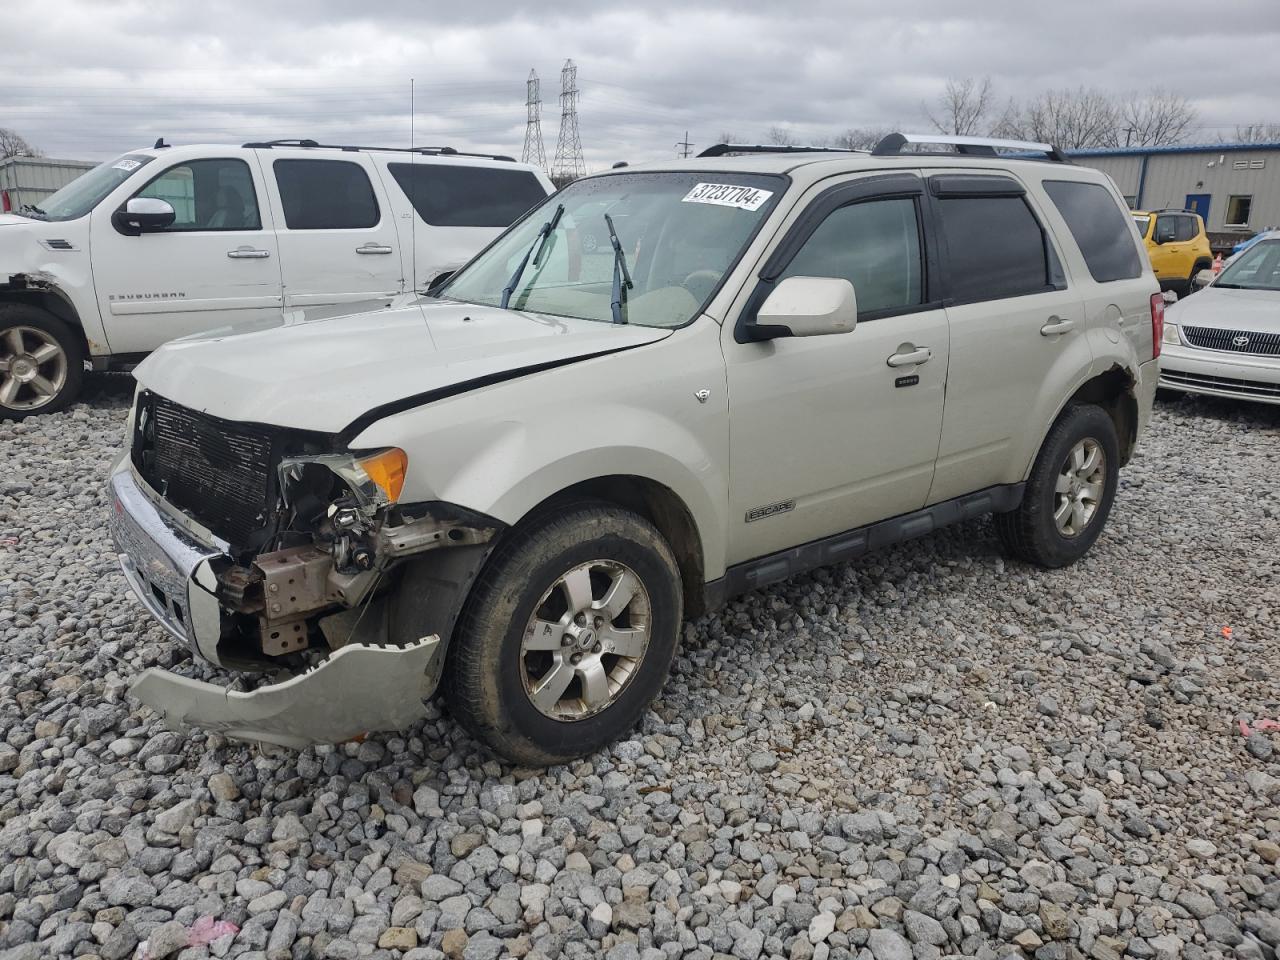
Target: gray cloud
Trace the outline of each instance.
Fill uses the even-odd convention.
[[[1280,5],[1273,0],[1240,0],[1211,15],[1198,0],[1166,0],[1162,3],[1079,0],[1072,4],[936,0],[889,4],[823,0],[792,7],[752,0],[721,4],[664,0],[619,6],[576,0],[540,4],[489,2],[444,4],[401,0],[362,5],[345,0],[173,3],[90,0],[8,0],[6,22],[21,25],[21,44],[11,45],[0,65],[0,125],[14,127],[52,155],[99,159],[154,140],[231,142],[270,137],[307,136],[338,142],[402,144],[409,140],[409,77],[415,78],[415,140],[518,153],[524,134],[524,80],[531,65],[542,75],[544,139],[553,154],[559,118],[559,68],[568,55],[579,64],[581,130],[589,166],[670,156],[686,128],[701,147],[726,130],[754,140],[775,123],[790,127],[800,140],[830,135],[852,126],[925,128],[920,101],[936,97],[947,77],[989,74],[1002,97],[1026,97],[1043,89],[1084,84],[1120,91],[1162,86],[1191,98],[1202,114],[1198,140],[1240,123],[1280,120],[1273,92],[1280,84]]]

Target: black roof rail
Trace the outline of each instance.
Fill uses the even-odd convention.
[[[707,148],[698,154],[698,158],[711,158],[724,156],[732,154],[764,154],[771,153],[784,154],[821,152],[844,153],[859,152],[843,148],[795,145],[755,145],[720,143]]]
[[[391,152],[414,153],[425,155],[454,156],[480,158],[508,162],[515,162],[513,156],[460,151],[448,146],[434,146],[409,148],[359,145],[324,144],[311,139],[277,139],[277,140],[243,143],[243,148],[268,149],[279,146],[289,146],[307,148],[333,149],[351,152]]]
[[[1014,159],[1032,159],[1021,154],[1043,154],[1045,159],[1053,162],[1071,163],[1064,153],[1052,144],[1008,139],[928,134],[913,134],[891,133],[882,138],[871,152],[874,157],[903,155],[903,147],[909,144],[935,144],[954,147],[956,151],[935,151],[955,156],[1002,157]],[[1002,154],[1000,150],[1011,151]]]
[[[1156,208],[1147,212],[1160,213],[1179,213],[1200,215],[1198,211],[1186,208],[1165,207],[1163,208]]]

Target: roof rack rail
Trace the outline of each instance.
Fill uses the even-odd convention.
[[[1166,207],[1150,210],[1147,212],[1162,213],[1174,213],[1195,214],[1200,215],[1198,211],[1187,208]]]
[[[998,150],[1044,154],[1047,160],[1062,163],[1071,162],[1061,150],[1051,144],[1038,142],[991,138],[947,135],[891,133],[882,138],[871,152],[873,156],[897,156],[902,154],[902,148],[908,144],[934,144],[954,146],[956,155],[965,156],[995,157],[1001,155]]]
[[[357,145],[324,144],[311,139],[275,139],[277,140],[243,143],[243,147],[249,149],[268,149],[286,146],[331,149],[353,152],[361,151],[415,153],[425,155],[454,156],[479,158],[510,162],[515,162],[513,156],[459,151],[452,147],[446,146],[413,147],[409,148]]]
[[[755,145],[720,143],[707,148],[698,154],[698,158],[709,158],[725,156],[730,154],[799,153],[826,152],[841,153],[858,152],[842,148],[794,145]]]

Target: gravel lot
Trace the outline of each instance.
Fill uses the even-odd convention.
[[[949,955],[1117,958],[1276,957],[1280,940],[1280,731],[1243,737],[1238,722],[1279,717],[1280,410],[1201,400],[1162,401],[1140,456],[1127,471],[1109,530],[1086,561],[1050,574],[1003,561],[986,523],[972,524],[737,600],[720,614],[691,624],[666,694],[633,738],[575,766],[528,772],[493,762],[437,711],[421,728],[339,748],[270,755],[200,733],[173,735],[124,696],[130,678],[148,664],[172,665],[180,654],[128,597],[105,534],[102,478],[121,434],[130,381],[99,376],[85,405],[0,431],[0,958],[129,957],[149,937],[153,957],[540,957],[935,958]],[[237,924],[238,934],[187,948],[187,928],[204,916]]]

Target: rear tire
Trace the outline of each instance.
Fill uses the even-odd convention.
[[[1055,568],[1069,565],[1084,555],[1098,538],[1110,512],[1118,479],[1119,451],[1114,421],[1102,408],[1094,405],[1075,405],[1064,411],[1050,430],[1041,447],[1025,489],[1022,503],[1015,510],[993,516],[996,533],[1009,554],[1042,567]]]
[[[67,324],[40,308],[21,303],[0,303],[0,419],[19,420],[31,415],[58,412],[75,400],[79,393],[83,376],[84,346],[80,338]]]
[[[582,503],[537,518],[510,532],[487,564],[465,604],[449,653],[443,690],[451,712],[468,731],[499,755],[521,764],[539,766],[567,761],[600,749],[633,727],[663,685],[673,658],[682,617],[682,586],[674,553],[658,531],[641,516],[605,503]]]

